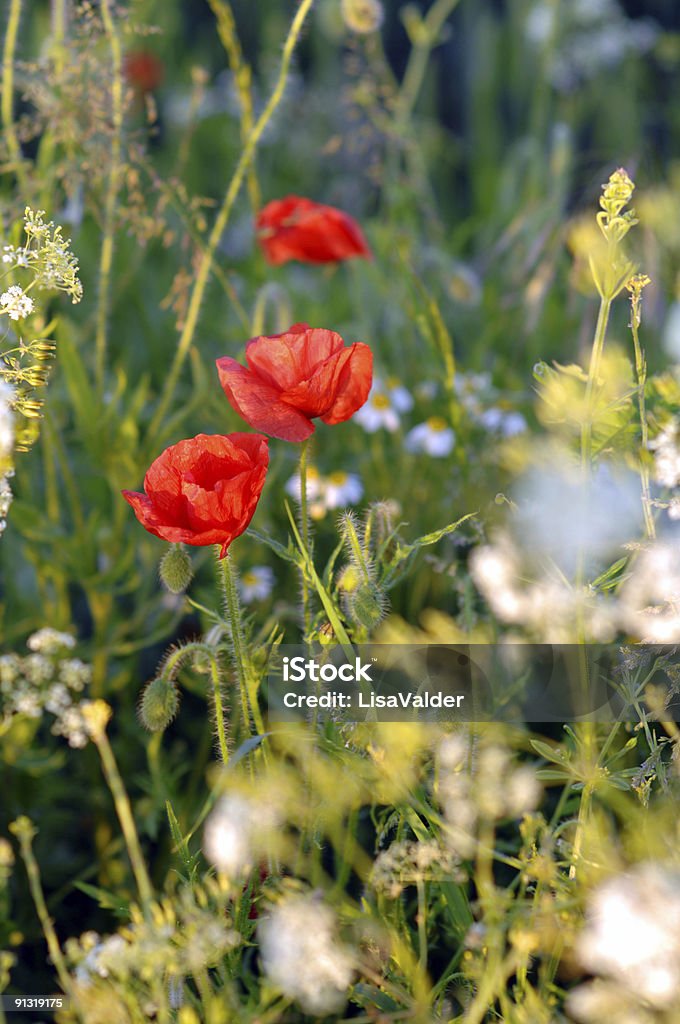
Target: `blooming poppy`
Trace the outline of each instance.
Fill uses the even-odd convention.
[[[268,440],[260,434],[234,433],[226,436],[200,434],[193,438],[183,440],[165,450],[151,465],[144,479],[144,493],[125,491],[121,492],[141,523],[150,533],[170,542],[200,546],[221,544],[220,557],[224,557],[231,542],[245,531],[253,516],[264,484],[268,463]]]
[[[273,264],[281,264],[293,260],[319,264],[335,262],[358,257],[370,259],[372,255],[361,229],[355,220],[339,209],[318,203],[303,197],[290,196],[268,203],[259,213],[256,223],[258,238],[267,260]]]
[[[313,418],[321,418],[326,424],[337,424],[350,418],[366,402],[372,382],[372,353],[367,345],[358,342],[346,347],[341,336],[335,332],[301,323],[278,335],[257,337],[249,341],[246,347],[247,368],[228,356],[217,360],[220,382],[232,407],[254,428],[281,439],[296,442],[303,441],[314,432]]]

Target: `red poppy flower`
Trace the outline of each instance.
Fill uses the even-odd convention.
[[[258,237],[266,258],[271,264],[280,264],[293,260],[310,263],[330,263],[358,257],[370,259],[372,255],[360,227],[354,219],[337,208],[320,204],[306,198],[295,196],[289,196],[269,203],[261,211],[256,222]]]
[[[144,493],[126,491],[122,492],[141,524],[151,533],[170,542],[200,546],[220,544],[223,558],[231,542],[245,531],[253,516],[264,484],[268,463],[268,440],[259,434],[235,433],[226,436],[200,434],[169,447],[153,462],[144,479]]]
[[[124,60],[124,68],[125,76],[133,87],[143,94],[152,92],[158,88],[162,82],[164,75],[163,66],[157,57],[148,51],[141,50],[128,53]]]
[[[296,324],[283,334],[253,338],[246,346],[247,368],[228,356],[217,360],[220,382],[231,405],[252,427],[278,438],[296,442],[306,440],[314,431],[313,418],[321,418],[326,424],[337,424],[350,418],[367,400],[372,381],[372,352],[366,344],[356,342],[347,348],[341,336],[333,331]]]

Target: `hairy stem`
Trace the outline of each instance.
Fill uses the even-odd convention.
[[[311,560],[310,539],[310,529],[307,488],[307,480],[309,445],[309,440],[305,440],[301,445],[299,469],[300,495],[300,519],[302,543]],[[301,575],[303,614],[303,623],[305,635],[309,634],[311,623],[309,586],[307,580],[305,571],[301,570]]]
[[[243,632],[241,610],[231,559],[229,555],[220,560],[218,552],[218,565],[221,570],[221,582],[230,628],[233,658],[239,685],[244,728],[249,735],[251,728],[251,719],[255,726],[256,732],[263,736],[265,730],[258,703],[258,688],[247,653]]]

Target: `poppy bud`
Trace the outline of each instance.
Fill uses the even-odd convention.
[[[387,610],[387,599],[382,589],[373,583],[364,583],[347,597],[347,610],[352,619],[359,625],[370,631],[376,628],[384,618]]]
[[[139,708],[139,717],[143,726],[151,732],[157,732],[165,730],[176,715],[179,704],[179,700],[176,688],[173,682],[162,675],[150,682],[144,691]]]
[[[172,544],[161,560],[159,571],[160,578],[167,590],[174,594],[179,594],[185,591],[189,585],[193,576],[192,564],[189,555],[181,544]]]

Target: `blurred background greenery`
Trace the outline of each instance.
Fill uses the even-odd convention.
[[[94,665],[94,692],[106,696],[117,710],[113,730],[156,877],[163,878],[169,859],[161,828],[165,785],[181,807],[194,802],[212,753],[201,683],[188,679],[184,711],[167,736],[166,778],[162,785],[134,712],[139,693],[169,642],[199,634],[208,624],[200,613],[160,591],[156,570],[165,545],[143,533],[118,492],[140,486],[146,467],[165,444],[197,432],[229,432],[242,426],[221,393],[214,370],[216,356],[239,355],[255,327],[268,333],[302,320],[372,344],[380,377],[398,377],[416,400],[400,431],[367,434],[356,424],[319,432],[312,457],[323,472],[357,472],[367,501],[393,500],[410,539],[476,510],[490,524],[511,469],[500,435],[490,435],[478,416],[485,408],[518,411],[532,424],[531,372],[538,359],[574,361],[589,347],[597,302],[582,286],[567,245],[574,216],[595,206],[601,183],[622,164],[638,184],[638,259],[655,284],[645,296],[645,344],[651,369],[665,365],[680,271],[680,8],[671,0],[492,0],[452,3],[436,40],[422,35],[432,3],[385,2],[381,29],[364,35],[347,28],[339,0],[317,0],[304,33],[282,103],[257,152],[257,182],[263,202],[293,192],[339,206],[361,221],[376,259],[327,270],[305,266],[267,267],[254,242],[252,193],[243,188],[220,246],[189,359],[161,430],[148,429],[175,349],[205,238],[242,149],[238,94],[209,3],[142,0],[117,13],[127,72],[127,105],[123,136],[123,182],[117,197],[105,387],[96,387],[93,338],[98,306],[100,249],[111,155],[111,64],[96,2],[71,11],[62,51],[52,50],[52,8],[45,2],[24,5],[17,46],[16,106],[25,158],[37,161],[18,188],[11,168],[3,176],[0,209],[7,238],[29,202],[62,223],[80,260],[85,296],[79,307],[55,300],[57,354],[40,439],[29,453],[17,456],[13,506],[0,545],[0,641],[3,653],[20,649],[30,631],[46,625],[75,632],[81,656]],[[19,813],[28,813],[41,830],[36,844],[51,911],[66,935],[110,920],[73,882],[121,885],[126,869],[106,790],[99,785],[95,751],[66,751],[38,722],[2,738],[0,832]],[[483,526],[470,524],[420,561],[391,596],[393,609],[414,624],[427,606],[445,611],[462,624],[473,625],[480,610],[464,562]],[[271,90],[294,5],[280,0],[234,0],[233,8],[257,115]],[[274,593],[256,608],[255,637],[264,636],[275,621],[297,631],[296,574],[247,537],[233,549],[239,569],[274,564]],[[458,370],[457,444],[450,458],[430,459],[403,451],[406,429],[434,415],[450,416],[441,357],[450,341]],[[24,890],[18,887],[11,920],[0,924],[0,945],[20,943],[17,991],[49,990],[38,926]],[[296,449],[273,442],[272,469],[255,525],[284,541],[288,530],[281,490],[296,468]],[[194,552],[197,603],[214,604],[209,553]],[[315,524],[320,565],[338,542],[332,513]],[[614,317],[614,335],[625,337],[628,313],[623,302]]]

